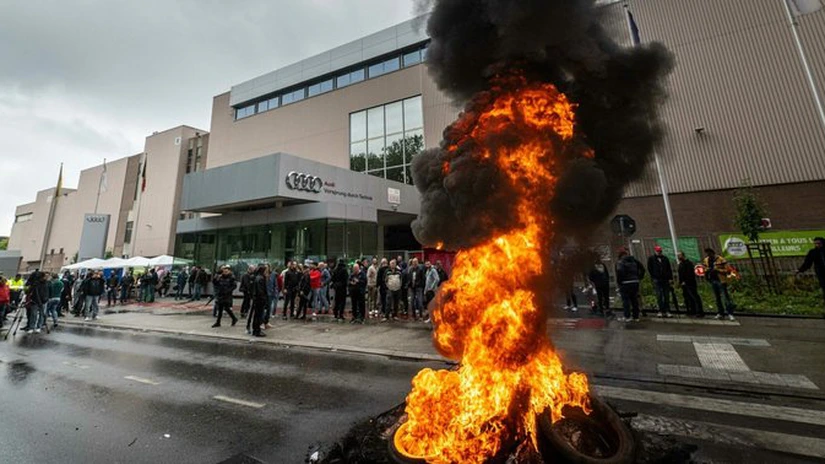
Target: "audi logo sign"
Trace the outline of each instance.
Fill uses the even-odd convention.
[[[105,216],[88,216],[87,218],[86,216],[86,221],[90,223],[103,223],[107,220]]]
[[[320,193],[323,187],[323,182],[321,178],[316,176],[312,176],[304,173],[300,173],[293,171],[286,176],[286,185],[289,189],[315,193]]]

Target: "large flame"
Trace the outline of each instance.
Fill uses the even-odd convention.
[[[407,398],[407,423],[397,441],[409,455],[423,456],[436,463],[480,463],[497,454],[510,439],[536,437],[536,415],[547,411],[554,422],[562,417],[562,408],[567,405],[588,409],[588,381],[582,373],[566,373],[546,334],[546,315],[539,307],[533,291],[549,255],[546,245],[552,237],[552,218],[547,208],[548,196],[553,196],[560,151],[572,145],[574,134],[574,105],[551,84],[529,84],[518,76],[519,83],[514,90],[493,89],[494,96],[481,114],[465,114],[454,124],[462,133],[446,150],[451,156],[476,156],[480,162],[494,162],[504,173],[517,194],[511,205],[500,205],[519,217],[519,226],[471,249],[459,252],[451,278],[441,289],[440,304],[432,311],[435,326],[434,343],[441,353],[461,363],[456,371],[424,369],[414,378],[412,391]],[[517,134],[517,143],[488,144],[492,137],[501,137],[505,132]],[[587,148],[578,150],[578,156],[593,156]],[[448,174],[452,162],[449,158],[442,169]],[[473,147],[470,154],[460,148],[470,143]]]

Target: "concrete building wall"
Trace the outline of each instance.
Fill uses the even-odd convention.
[[[417,65],[376,78],[371,79],[340,89],[236,121],[234,117],[234,110],[230,105],[230,94],[226,93],[216,96],[213,100],[208,169],[275,153],[282,152],[343,168],[349,168],[349,114],[361,110],[421,94],[425,129],[425,144],[428,148],[439,144],[444,127],[456,117],[457,111],[437,88],[429,77],[425,65]]]
[[[139,213],[137,203],[132,210],[135,221],[132,246],[130,250],[132,256],[155,256],[172,252],[174,247],[175,231],[179,212],[177,208],[183,176],[185,170],[187,143],[189,138],[194,137],[196,133],[207,134],[205,131],[186,126],[180,126],[148,137],[145,144],[146,168],[146,189],[138,195]]]
[[[48,207],[44,211],[45,200],[50,194],[50,190],[39,192],[37,198],[43,199],[39,204],[37,201],[30,203],[17,206],[15,213],[16,220],[13,226],[9,237],[8,250],[18,250],[21,252],[23,265],[28,262],[39,261],[41,251],[42,239],[46,223],[45,214],[48,214]],[[32,214],[31,220],[23,222],[17,222],[18,216]],[[41,197],[40,193],[44,193]]]

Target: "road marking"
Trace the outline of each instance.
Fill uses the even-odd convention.
[[[728,343],[700,343],[694,342],[693,344],[700,362],[703,368],[721,370],[731,372],[746,372],[750,370],[732,345]]]
[[[90,366],[82,364],[75,362],[64,361],[62,364],[72,367],[78,368],[81,369],[88,369]]]
[[[152,380],[139,377],[135,376],[126,376],[123,378],[130,380],[145,384],[156,386],[161,384],[160,383]]]
[[[729,371],[692,366],[663,364],[658,364],[657,369],[658,375],[667,376],[711,380],[718,380],[742,383],[756,384],[814,390],[819,390],[819,387],[804,375],[786,374],[780,374],[752,371],[743,372]]]
[[[213,397],[213,399],[230,403],[259,409],[264,407],[266,405],[263,403],[259,403],[238,399],[222,395],[218,395]]]
[[[692,343],[696,342],[701,343],[727,343],[733,345],[763,347],[771,347],[770,343],[764,339],[752,339],[733,337],[717,337],[701,336],[679,335],[675,335],[657,334],[657,341],[662,342],[679,342]]]
[[[641,414],[632,420],[634,428],[659,434],[672,435],[724,444],[758,448],[818,458],[825,458],[825,439],[815,438],[764,431],[697,421],[681,420]]]
[[[594,386],[596,392],[605,397],[628,401],[665,405],[683,408],[779,420],[825,426],[825,411],[819,410],[811,410],[781,406],[775,406],[713,398],[643,390],[606,386]]]
[[[646,319],[652,322],[657,322],[669,324],[682,324],[705,325],[732,326],[740,326],[741,324],[737,321],[730,321],[710,319],[695,319],[677,317],[671,318],[650,317]]]

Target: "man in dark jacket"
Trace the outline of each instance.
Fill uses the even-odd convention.
[[[85,306],[84,311],[85,321],[96,320],[98,315],[99,307],[99,300],[105,291],[105,283],[101,273],[98,271],[93,273],[91,278],[85,281],[83,285],[83,293],[85,296]]]
[[[333,311],[336,321],[340,322],[344,322],[344,315],[347,293],[347,289],[349,274],[345,263],[343,259],[339,259],[337,265],[332,274],[331,281],[335,296]]]
[[[366,271],[361,269],[359,265],[355,263],[349,278],[349,290],[352,302],[352,318],[351,323],[356,323],[363,324],[365,317],[365,299],[367,284]]]
[[[686,308],[686,312],[690,315],[694,315],[698,317],[704,317],[703,305],[698,290],[698,285],[695,273],[695,265],[691,260],[687,259],[683,252],[679,252],[677,257],[678,261],[678,267],[677,271],[680,287],[681,285]]]
[[[117,304],[117,296],[119,281],[117,274],[113,272],[112,273],[106,282],[107,293],[107,308]]]
[[[213,282],[215,297],[218,309],[217,316],[217,320],[211,327],[220,327],[223,312],[226,311],[232,320],[232,327],[236,324],[238,319],[234,314],[232,310],[233,297],[233,293],[236,287],[236,281],[229,266],[222,266],[220,274],[216,276]]]
[[[295,302],[302,277],[302,273],[297,268],[296,262],[291,261],[284,277],[284,302],[283,319],[287,320],[287,309],[289,309],[289,317],[295,318]]]
[[[65,271],[62,277],[63,286],[63,290],[61,294],[61,298],[60,303],[58,309],[58,316],[63,318],[63,311],[69,312],[72,299],[72,290],[74,283],[74,278],[69,271]]]
[[[637,259],[629,255],[626,249],[623,248],[619,250],[618,261],[616,265],[616,277],[623,303],[624,317],[620,321],[630,322],[628,321],[638,322],[640,310],[639,299],[639,290],[641,281],[645,273],[645,268]],[[632,320],[631,317],[631,307],[632,309]]]
[[[122,277],[120,284],[121,291],[120,294],[120,299],[121,305],[125,304],[129,301],[131,294],[132,289],[135,283],[135,279],[131,269]]]
[[[38,325],[40,319],[45,320],[45,308],[49,298],[49,292],[48,285],[45,274],[37,268],[29,277],[25,284],[25,290],[27,298],[27,324],[25,329],[27,333],[40,332],[40,328]]]
[[[241,308],[241,318],[246,317],[250,309],[251,303],[251,297],[250,286],[253,280],[254,280],[255,266],[249,265],[246,274],[241,276],[239,291],[243,294],[243,298]]]
[[[825,300],[825,238],[821,237],[816,237],[814,240],[814,248],[808,252],[804,261],[797,273],[798,274],[804,273],[813,267],[823,293],[823,297]]]
[[[261,328],[263,321],[263,315],[269,300],[265,275],[266,271],[266,265],[261,264],[255,269],[253,269],[253,273],[249,280],[246,294],[249,295],[251,305],[249,317],[247,321],[247,330],[249,333],[251,324],[251,334],[256,337],[266,337]]]
[[[187,269],[181,269],[178,273],[176,279],[176,286],[175,301],[183,299],[184,292],[188,279],[188,274]]]
[[[596,305],[597,311],[602,314],[606,314],[610,311],[609,298],[610,277],[608,269],[600,260],[597,260],[588,274],[588,279],[595,289],[597,302]]]
[[[659,311],[657,317],[672,317],[670,310],[669,297],[672,290],[673,272],[669,258],[663,255],[662,247],[658,245],[654,247],[655,254],[648,258],[647,268],[654,286]]]
[[[199,266],[193,266],[190,273],[189,272],[188,281],[190,293],[190,301],[196,301],[200,300],[201,293],[202,289],[200,282],[200,273],[202,272]]]
[[[414,320],[418,320],[419,317],[424,318],[424,289],[426,282],[426,270],[424,265],[420,263],[417,258],[413,258],[410,262],[409,271],[409,285],[412,295],[412,313]]]
[[[386,283],[386,274],[389,269],[387,259],[383,258],[381,261],[377,274],[377,282],[379,293],[381,313],[385,319],[388,312],[388,291]]]

